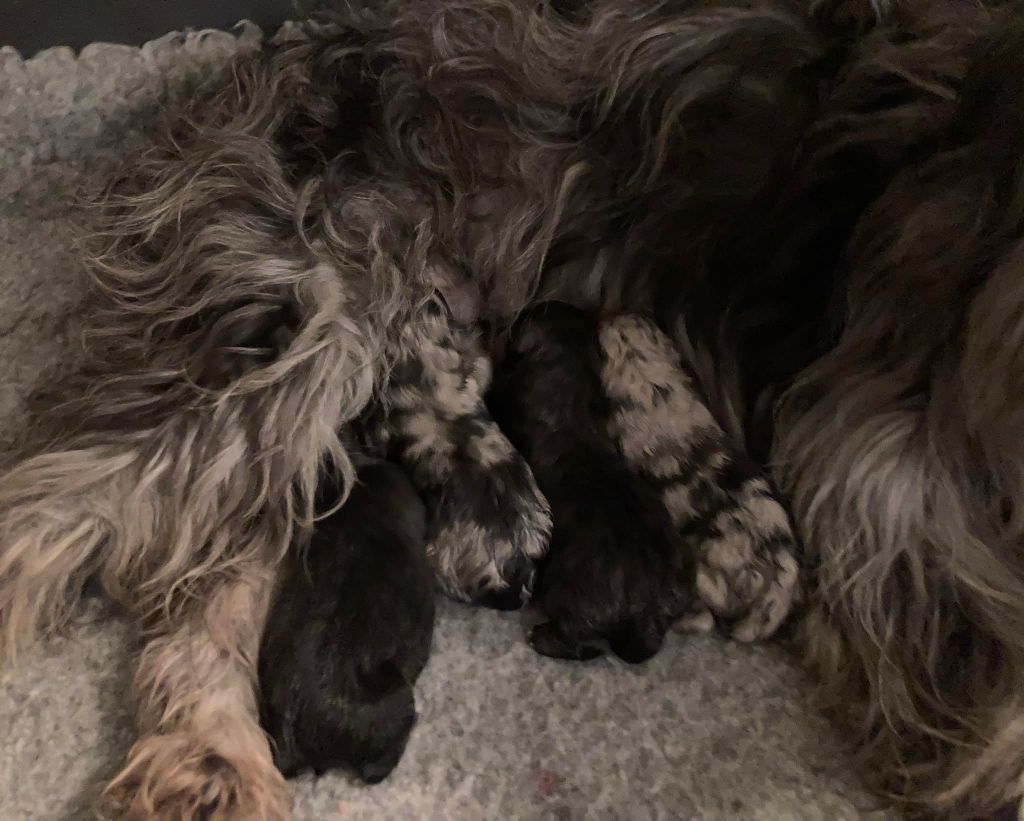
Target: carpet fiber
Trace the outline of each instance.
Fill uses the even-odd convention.
[[[403,761],[388,782],[366,788],[339,774],[296,782],[296,814],[299,821],[342,819],[825,819],[887,818],[850,778],[837,737],[810,707],[805,682],[779,649],[673,636],[659,656],[639,669],[604,660],[578,665],[536,657],[524,643],[520,617],[442,605],[433,656],[417,690],[421,718]],[[0,49],[0,447],[15,444],[24,423],[26,397],[39,382],[72,365],[83,277],[68,239],[76,190],[115,161],[162,100],[221,67],[230,55],[259,41],[254,27],[169,37],[139,49],[95,44],[78,53],[54,48],[24,62],[13,49]],[[129,626],[94,599],[67,635],[34,651],[0,674],[0,818],[9,821],[89,818],[99,784],[115,772],[133,739],[127,694],[134,637]]]

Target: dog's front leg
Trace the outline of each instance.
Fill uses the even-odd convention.
[[[606,321],[599,332],[604,357],[602,379],[608,396],[616,406],[611,428],[628,462],[662,487],[662,497],[676,525],[698,548],[697,593],[701,604],[676,626],[685,631],[709,631],[718,620],[735,639],[751,641],[770,637],[784,621],[802,594],[793,532],[786,513],[763,474],[729,443],[724,432],[697,394],[688,375],[680,367],[678,354],[669,338],[642,317],[625,315]]]
[[[259,725],[255,684],[256,658],[272,585],[276,543],[259,531],[250,538],[266,541],[262,550],[246,551],[251,557],[263,552],[267,560],[249,559],[209,585],[209,594],[171,603],[171,610],[151,620],[133,684],[141,739],[131,748],[126,766],[106,790],[105,797],[114,816],[131,821],[180,821],[202,818],[280,821],[291,817],[290,791],[273,763],[268,740]]]
[[[456,325],[444,309],[431,304],[402,334],[388,393],[390,412],[388,427],[394,451],[408,470],[431,510],[428,553],[441,587],[450,597],[501,609],[519,608],[532,585],[535,562],[545,553],[551,529],[551,514],[528,466],[495,423],[483,402],[491,377],[491,365],[474,330]]]

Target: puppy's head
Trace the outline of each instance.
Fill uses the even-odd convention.
[[[384,460],[370,457],[360,457],[357,478],[344,505],[333,514],[327,521],[342,532],[364,533],[370,524],[379,524],[382,529],[409,545],[423,543],[426,537],[426,511],[423,503],[409,479],[400,467]],[[341,474],[332,464],[324,467],[317,493],[317,509],[321,512],[337,507],[342,491]]]

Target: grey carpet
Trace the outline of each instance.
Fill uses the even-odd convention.
[[[404,759],[392,778],[378,787],[360,787],[342,775],[296,783],[296,815],[301,819],[823,819],[886,818],[850,778],[837,737],[810,707],[805,683],[780,650],[674,636],[657,659],[635,670],[607,660],[581,665],[543,660],[525,647],[519,617],[443,606],[432,660],[417,690],[422,717]],[[55,48],[24,62],[13,49],[0,49],[0,446],[15,443],[25,419],[25,398],[34,385],[67,365],[79,322],[74,306],[83,281],[68,239],[74,191],[91,175],[107,167],[163,98],[196,74],[214,72],[239,46],[255,42],[258,33],[249,27],[238,32],[168,37],[139,49],[94,44],[79,54]],[[93,600],[67,636],[43,646],[0,674],[0,820],[88,818],[98,783],[116,771],[132,739],[127,690],[133,635],[130,627]]]

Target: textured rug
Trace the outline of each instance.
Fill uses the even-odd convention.
[[[299,780],[295,786],[297,819],[340,819],[828,819],[889,818],[852,782],[837,737],[810,707],[806,683],[779,649],[673,636],[659,657],[635,669],[605,659],[583,665],[541,659],[525,645],[519,617],[446,605],[441,608],[434,655],[417,689],[421,718],[402,764],[388,781],[376,787],[361,787],[342,774]],[[77,55],[68,49],[51,49],[27,61],[11,49],[0,49],[0,447],[11,447],[23,429],[26,398],[34,386],[72,363],[83,277],[68,238],[75,193],[87,180],[112,164],[162,100],[221,67],[233,52],[256,45],[261,34],[249,25],[233,31],[168,36],[141,49],[93,44]],[[132,739],[128,692],[134,638],[130,627],[97,600],[90,602],[67,636],[43,646],[0,674],[0,820],[9,821],[91,818],[98,785],[116,771]]]

